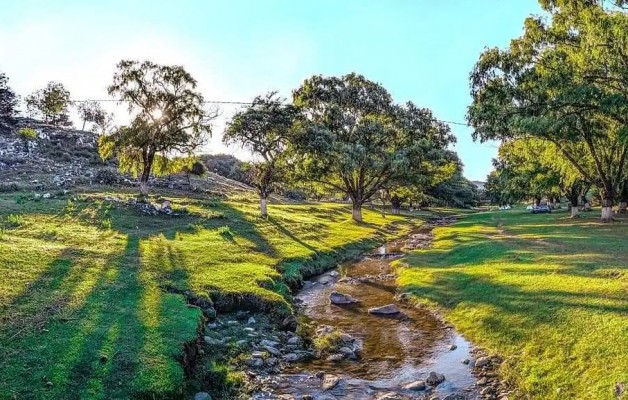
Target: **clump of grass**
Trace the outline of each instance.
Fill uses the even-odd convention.
[[[234,240],[234,234],[229,226],[223,226],[218,228],[218,232],[220,236],[227,240]]]
[[[353,340],[349,335],[339,330],[333,330],[324,328],[316,334],[312,341],[312,343],[316,352],[319,357],[331,354],[338,353],[339,349],[352,344]]]
[[[16,214],[11,214],[7,216],[6,216],[2,222],[3,227],[6,229],[17,228],[22,226],[26,223],[22,215]]]
[[[110,230],[112,227],[112,222],[110,218],[105,218],[100,221],[100,228],[104,230]]]

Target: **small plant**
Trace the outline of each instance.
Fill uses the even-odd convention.
[[[3,226],[8,229],[12,228],[16,228],[22,226],[24,223],[24,219],[21,215],[15,214],[11,214],[7,216],[3,222]]]
[[[101,229],[106,230],[110,230],[112,227],[112,222],[110,218],[105,218],[100,221],[100,225]]]
[[[75,202],[71,199],[68,199],[64,208],[64,210],[66,214],[70,214],[74,213],[77,209]]]
[[[36,130],[32,128],[20,128],[17,133],[20,138],[26,141],[28,141],[34,139],[38,137],[38,134]]]
[[[229,226],[223,226],[219,228],[218,227],[218,231],[219,235],[225,239],[229,240],[233,240],[234,238],[234,233],[231,231]]]
[[[18,204],[24,204],[27,199],[27,197],[23,195],[19,195],[15,196],[15,203]]]

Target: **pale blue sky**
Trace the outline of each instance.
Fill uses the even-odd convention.
[[[0,69],[10,76],[12,86],[21,94],[27,94],[43,86],[50,80],[62,81],[70,90],[75,99],[106,98],[106,87],[111,80],[115,63],[123,58],[151,59],[157,62],[185,65],[198,81],[206,99],[247,101],[256,95],[271,90],[279,90],[285,97],[311,74],[340,75],[354,71],[382,84],[390,91],[397,102],[413,101],[419,105],[431,108],[439,119],[463,122],[466,108],[469,102],[468,74],[484,47],[504,46],[521,33],[524,17],[540,11],[536,0],[278,0],[169,1],[0,0]],[[472,143],[470,127],[451,125],[458,139],[457,150],[465,164],[465,176],[483,181],[491,167],[491,159],[496,153],[495,144]],[[207,150],[213,152],[227,152],[246,157],[241,149],[223,147],[219,140],[224,120],[233,113],[234,107],[226,106]],[[119,121],[123,121],[124,111],[118,108]]]

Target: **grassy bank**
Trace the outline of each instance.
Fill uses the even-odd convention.
[[[285,283],[297,283],[303,273],[310,273],[372,245],[377,240],[410,228],[405,218],[365,211],[365,224],[356,224],[348,219],[349,211],[345,205],[270,205],[270,220],[258,219],[256,204],[169,196],[177,216],[147,216],[121,202],[104,200],[108,195],[125,200],[125,194],[93,194],[71,195],[36,201],[31,196],[1,195],[0,201],[0,398],[44,398],[48,399],[149,397],[154,398],[177,398],[185,393],[186,380],[181,361],[184,343],[194,341],[201,321],[201,311],[187,305],[184,297],[171,293],[188,290],[199,296],[212,297],[221,306],[237,305],[241,299],[266,305],[280,313],[290,308],[282,294],[287,291]]]
[[[555,399],[617,399],[615,388],[617,383],[624,382],[628,388],[628,270],[628,223],[621,221],[604,225],[592,217],[572,220],[564,212],[545,215],[532,215],[519,211],[471,214],[452,226],[436,228],[433,248],[413,253],[400,264],[400,283],[404,289],[415,293],[419,301],[439,308],[450,322],[475,343],[506,357],[501,373],[518,388],[516,398]],[[625,392],[620,398],[628,398]]]

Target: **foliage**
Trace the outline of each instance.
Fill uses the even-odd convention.
[[[627,380],[628,351],[628,333],[625,320],[628,309],[627,270],[628,254],[623,250],[628,228],[625,224],[602,224],[590,218],[575,220],[565,218],[565,213],[557,212],[550,215],[532,215],[523,211],[510,211],[467,215],[454,225],[435,229],[433,247],[415,252],[397,264],[401,291],[415,293],[417,301],[435,307],[463,334],[475,344],[504,358],[499,375],[513,385],[518,398],[546,400],[571,399],[618,399],[614,394],[616,384]]]
[[[56,126],[70,126],[71,122],[69,118],[69,111],[68,109],[71,104],[70,93],[60,82],[51,82],[44,88],[37,91],[26,97],[27,110],[30,115],[35,116],[43,116],[45,122],[50,123]]]
[[[401,106],[393,105],[391,96],[382,86],[356,74],[350,74],[340,77],[330,77],[314,76],[304,82],[301,87],[294,91],[294,104],[300,108],[306,120],[295,140],[295,148],[302,158],[299,171],[304,178],[325,184],[345,193],[352,199],[354,220],[361,220],[360,210],[363,204],[389,183],[397,179],[423,175],[433,169],[438,159],[442,159],[447,145],[455,141],[448,127],[435,119],[429,110],[419,108],[411,103]]]
[[[36,130],[32,128],[22,128],[17,131],[18,136],[24,140],[26,140],[26,141],[35,139],[39,136]]]
[[[210,122],[216,115],[204,109],[204,101],[202,95],[196,90],[197,82],[181,66],[162,66],[149,61],[140,62],[123,60],[119,64],[112,84],[108,89],[109,94],[128,104],[128,110],[133,116],[129,125],[123,126],[99,138],[99,152],[104,159],[117,155],[120,170],[139,176],[141,193],[146,195],[149,176],[153,172],[160,174],[173,172],[184,164],[168,162],[174,156],[191,157],[196,149],[204,143],[207,135],[211,134]]]
[[[19,99],[15,93],[8,85],[8,78],[5,74],[0,72],[0,117],[13,117],[16,113],[16,107],[18,103]]]
[[[277,92],[271,92],[263,96],[259,96],[254,99],[250,107],[236,114],[229,123],[223,136],[223,143],[228,144],[237,143],[248,149],[255,155],[261,157],[262,161],[250,163],[248,167],[250,181],[257,189],[262,202],[261,207],[262,216],[268,216],[264,202],[270,193],[274,191],[278,182],[285,173],[287,168],[286,149],[292,136],[293,128],[298,116],[298,110],[291,105],[283,105],[284,100],[277,96]]]
[[[85,126],[87,122],[93,123],[92,130],[101,134],[105,134],[112,127],[113,121],[113,114],[105,112],[98,101],[86,101],[80,103],[77,107],[78,112],[81,119],[83,121],[82,130],[85,130]]]
[[[603,194],[603,218],[609,218],[614,196],[620,184],[624,181],[627,148],[625,138],[628,133],[628,71],[625,67],[628,36],[628,15],[622,11],[605,9],[599,2],[549,1],[544,3],[552,18],[548,24],[540,16],[526,19],[524,36],[513,41],[507,50],[489,49],[482,54],[471,75],[473,103],[469,109],[468,118],[475,128],[474,136],[483,140],[502,138],[518,138],[530,136],[553,143],[561,156],[576,168],[583,179],[596,185]]]

